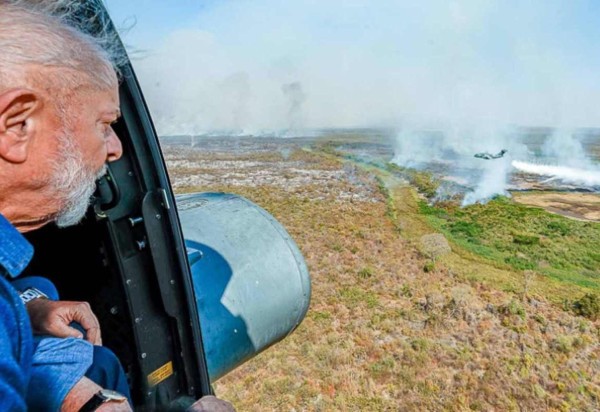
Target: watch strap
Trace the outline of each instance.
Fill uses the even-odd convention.
[[[102,389],[96,393],[81,407],[80,412],[92,412],[96,410],[103,404],[107,402],[117,402],[119,403],[124,402],[128,399],[120,393],[110,390]]]
[[[80,410],[80,412],[93,412],[105,402],[106,402],[106,399],[102,397],[97,393],[90,399],[84,404]]]

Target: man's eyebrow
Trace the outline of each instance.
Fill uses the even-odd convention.
[[[120,118],[122,114],[119,108],[114,110],[108,110],[102,114],[102,116],[109,115],[114,115],[116,120]]]

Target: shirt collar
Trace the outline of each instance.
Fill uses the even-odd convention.
[[[31,260],[33,255],[33,247],[4,216],[0,215],[0,272],[14,278],[16,277],[24,270]]]

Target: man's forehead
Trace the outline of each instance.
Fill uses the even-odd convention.
[[[120,104],[118,90],[116,87],[114,90],[97,90],[91,91],[86,95],[84,99],[88,101],[91,106],[95,107],[99,111],[105,113],[113,113],[120,117]]]

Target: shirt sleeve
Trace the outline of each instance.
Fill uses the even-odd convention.
[[[93,345],[83,339],[71,338],[58,338],[46,336],[37,338],[39,342],[34,352],[31,379],[27,396],[27,403],[30,410],[41,411],[58,411],[69,391],[83,378],[93,361]]]

